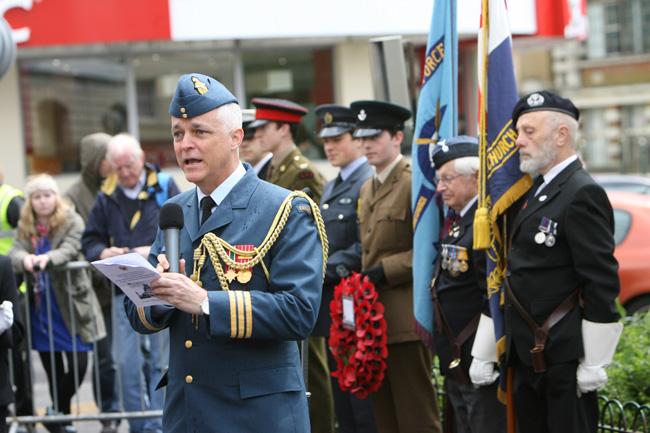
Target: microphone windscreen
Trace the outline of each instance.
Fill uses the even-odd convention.
[[[159,226],[161,230],[172,228],[182,229],[184,225],[184,218],[182,208],[178,204],[174,203],[167,203],[163,205],[160,211],[159,218]]]

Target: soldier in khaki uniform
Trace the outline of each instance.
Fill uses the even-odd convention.
[[[385,305],[385,316],[388,327],[388,354],[386,374],[381,387],[373,396],[373,407],[379,433],[424,433],[441,431],[435,393],[431,380],[431,355],[419,339],[414,329],[412,286],[412,254],[411,165],[400,154],[404,123],[411,115],[409,110],[393,104],[376,101],[356,101],[351,104],[351,109],[357,114],[358,124],[354,136],[363,140],[363,146],[368,162],[375,167],[375,175],[363,185],[360,192],[359,215],[362,252],[362,272],[374,283],[379,294],[379,300]]]
[[[252,102],[256,109],[256,120],[250,124],[249,128],[255,128],[255,136],[263,150],[267,151],[273,154],[266,176],[268,182],[284,187],[290,190],[301,190],[308,187],[314,201],[318,203],[322,195],[324,184],[324,179],[309,160],[303,156],[294,141],[298,126],[302,117],[308,112],[306,108],[287,100],[264,98],[253,98]]]
[[[317,204],[320,201],[325,183],[323,178],[312,163],[301,153],[294,141],[296,132],[301,119],[309,110],[291,101],[265,98],[253,98],[251,102],[256,108],[256,120],[248,126],[255,129],[255,138],[262,149],[273,154],[266,176],[266,181],[291,190],[302,190],[309,187],[309,193]],[[312,433],[334,433],[334,407],[330,376],[327,360],[327,349],[325,337],[311,335],[308,339],[308,371],[307,386],[312,395],[309,402],[311,429]]]

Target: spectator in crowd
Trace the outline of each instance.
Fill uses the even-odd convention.
[[[4,255],[0,255],[0,367],[0,410],[0,433],[7,433],[7,427],[6,420],[8,413],[8,405],[14,401],[14,395],[9,368],[9,357],[8,350],[14,347],[17,341],[21,340],[23,336],[23,326],[20,320],[20,310],[16,309],[18,297],[18,293],[10,259]]]
[[[82,137],[80,144],[80,151],[81,173],[77,181],[71,185],[64,195],[74,206],[76,210],[86,224],[91,209],[94,204],[103,182],[111,172],[111,168],[106,158],[107,146],[111,136],[105,133],[99,132]],[[107,337],[97,342],[96,349],[98,362],[92,366],[98,370],[98,374],[92,377],[99,377],[99,383],[93,380],[93,386],[96,402],[102,412],[118,412],[118,400],[116,391],[116,367],[111,353],[112,341],[112,319],[111,315],[112,297],[110,282],[99,273],[93,270],[92,275],[92,284],[100,303],[107,333]],[[115,433],[117,420],[101,420],[103,427],[101,433]]]
[[[76,384],[81,383],[88,364],[88,352],[92,350],[92,343],[105,337],[105,329],[98,302],[87,273],[83,271],[73,271],[69,280],[64,272],[53,269],[80,259],[80,240],[84,227],[81,217],[60,197],[57,184],[51,176],[44,174],[29,178],[25,188],[27,199],[21,211],[16,239],[9,254],[15,271],[30,273],[30,315],[32,348],[38,352],[47,375],[52,399],[54,403],[53,412],[70,413],[71,398],[77,391]],[[75,431],[71,424],[49,423],[45,425],[50,432],[70,432]],[[76,372],[71,367],[75,361],[78,367]],[[71,333],[76,328],[76,335]]]
[[[20,211],[24,203],[24,197],[23,192],[4,182],[4,175],[0,170],[0,255],[7,255],[12,248],[20,215]],[[13,341],[12,356],[14,368],[13,375],[15,390],[15,415],[33,415],[33,404],[30,372],[28,366],[30,362],[30,351],[26,346],[26,338]],[[17,302],[13,307],[15,311],[24,311],[25,286],[22,273],[14,277],[19,290]],[[20,426],[18,431],[32,431],[30,426]]]
[[[158,214],[163,202],[179,193],[179,189],[169,174],[161,172],[154,166],[145,162],[145,156],[139,142],[131,135],[123,133],[115,136],[109,141],[106,157],[114,173],[105,182],[88,217],[88,223],[82,239],[82,248],[87,260],[93,261],[131,252],[147,257],[158,227]],[[161,391],[154,390],[167,363],[167,334],[161,333],[144,339],[143,345],[146,351],[141,350],[140,338],[130,326],[123,307],[125,294],[117,288],[113,301],[114,307],[113,326],[113,354],[120,378],[122,400],[125,412],[162,409],[163,396]],[[131,433],[153,432],[161,430],[161,419],[129,419]]]

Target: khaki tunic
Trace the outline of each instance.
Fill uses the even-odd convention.
[[[323,177],[317,170],[312,162],[303,155],[298,148],[294,146],[293,150],[285,157],[278,167],[274,167],[271,173],[266,180],[271,183],[292,190],[301,190],[307,187],[312,191],[312,199],[317,203],[319,203],[323,190],[325,182]]]
[[[373,184],[377,181],[370,179],[361,188],[358,214],[359,218],[362,250],[362,267],[364,271],[381,264],[386,276],[387,284],[379,289],[379,300],[385,305],[385,316],[388,327],[388,344],[420,340],[414,329],[412,285],[412,239],[413,235],[411,205],[411,164],[403,158],[393,169],[386,181],[375,190]]]

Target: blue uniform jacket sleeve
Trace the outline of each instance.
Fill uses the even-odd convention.
[[[319,310],[323,280],[322,273],[322,248],[314,220],[310,213],[305,211],[306,202],[301,199],[296,199],[287,223],[275,244],[271,249],[268,263],[270,278],[269,291],[212,291],[208,293],[210,306],[209,325],[211,335],[220,337],[286,340],[298,340],[306,338],[310,333],[315,323]]]

